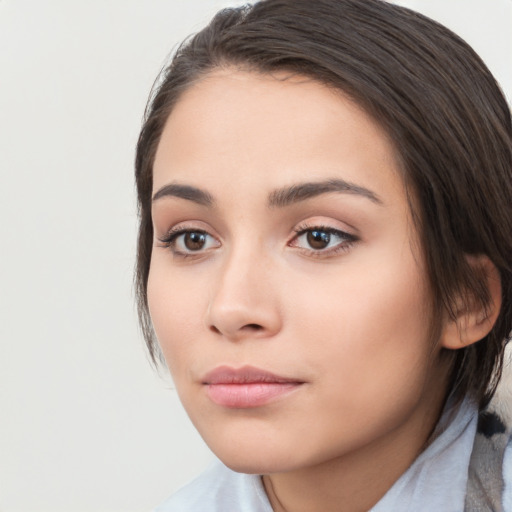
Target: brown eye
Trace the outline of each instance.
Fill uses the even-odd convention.
[[[340,251],[348,250],[354,242],[358,241],[358,238],[354,235],[332,227],[327,227],[318,226],[316,227],[299,227],[296,231],[297,235],[289,243],[290,247],[295,247],[305,251],[306,254],[324,257],[329,257],[340,253]]]
[[[316,230],[312,230],[307,232],[306,238],[308,244],[311,248],[319,250],[328,247],[331,239],[331,234],[325,231]]]
[[[195,254],[198,255],[208,252],[209,250],[219,248],[221,245],[218,239],[205,231],[185,228],[180,230],[179,228],[175,231],[170,233],[165,237],[160,239],[164,247],[169,248],[173,254],[177,257]]]
[[[206,233],[202,232],[197,232],[191,231],[184,234],[183,243],[187,250],[193,251],[197,251],[203,249],[206,244]]]

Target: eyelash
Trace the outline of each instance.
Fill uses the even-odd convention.
[[[165,236],[159,239],[162,247],[170,249],[173,256],[185,259],[203,254],[205,252],[201,250],[196,251],[186,252],[176,249],[176,242],[179,237],[188,233],[193,233],[205,235],[211,238],[214,238],[207,231],[193,227],[182,226],[170,229]]]
[[[315,225],[301,225],[294,230],[296,234],[289,244],[292,247],[296,246],[294,244],[301,236],[315,231],[335,236],[343,240],[343,241],[335,245],[334,247],[325,249],[316,249],[297,248],[300,250],[304,251],[307,255],[319,258],[333,256],[342,252],[348,251],[359,239],[354,235],[338,229],[329,226]]]
[[[299,226],[294,230],[295,234],[293,238],[287,245],[291,247],[296,247],[308,256],[319,257],[319,258],[333,256],[339,253],[348,251],[353,244],[359,240],[356,236],[341,230],[332,227],[319,225],[304,225]],[[206,250],[202,249],[195,251],[186,252],[176,249],[176,242],[179,237],[188,233],[194,233],[207,236],[214,239],[214,237],[206,231],[198,228],[183,226],[173,228],[163,237],[159,239],[162,247],[170,249],[172,254],[177,257],[184,259],[203,255]],[[343,240],[332,248],[322,249],[305,248],[297,247],[296,242],[302,236],[315,231],[335,236]]]

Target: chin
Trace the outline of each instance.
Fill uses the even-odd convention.
[[[279,456],[273,455],[267,457],[265,453],[260,452],[256,457],[251,454],[236,453],[226,456],[222,453],[216,453],[217,457],[228,467],[232,470],[236,472],[248,474],[270,474],[281,473],[293,470],[296,466],[288,461],[280,459]]]
[[[228,467],[234,471],[241,473],[252,474],[272,474],[289,472],[307,466],[312,463],[307,454],[285,443],[280,443],[272,442],[266,443],[260,438],[255,441],[249,442],[243,439],[231,440],[231,442],[223,443],[207,443],[216,456]]]

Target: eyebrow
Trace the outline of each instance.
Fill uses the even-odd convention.
[[[194,202],[204,206],[212,206],[214,202],[213,198],[210,193],[201,189],[188,185],[172,183],[162,187],[153,195],[152,200],[153,202],[164,197],[175,197],[180,198]]]
[[[280,208],[324,194],[333,192],[337,192],[358,195],[371,201],[379,205],[383,204],[382,200],[373,192],[366,188],[341,179],[331,179],[319,182],[307,182],[293,185],[281,188],[274,191],[269,194],[268,205],[271,208]],[[209,192],[193,186],[175,183],[171,183],[160,188],[152,197],[153,202],[164,197],[175,197],[191,201],[204,206],[213,206],[215,202],[213,197]]]
[[[294,185],[276,190],[269,195],[268,207],[285,207],[291,204],[306,200],[326,193],[334,192],[338,192],[356,195],[366,198],[378,205],[383,205],[382,200],[373,192],[366,188],[341,179],[329,179],[329,180],[318,182],[307,182]]]

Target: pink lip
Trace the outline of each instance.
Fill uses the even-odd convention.
[[[226,366],[221,366],[206,374],[202,380],[208,396],[215,404],[230,408],[252,408],[262,406],[298,388],[304,382],[297,380],[278,376],[264,370],[248,366],[236,369]]]

